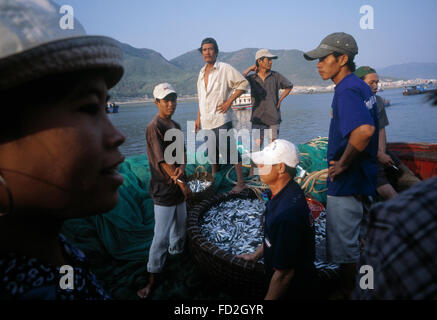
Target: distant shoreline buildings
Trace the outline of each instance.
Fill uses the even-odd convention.
[[[422,85],[437,86],[437,79],[421,79],[421,78],[406,80],[391,80],[382,78],[380,82],[380,86],[383,90],[390,89],[402,88],[407,86]],[[332,85],[326,86],[294,86],[294,87],[290,95],[324,93],[334,92],[335,85]],[[138,97],[127,98],[116,102],[116,104],[131,104],[148,103],[153,102],[153,99],[146,95],[142,98]],[[197,101],[197,95],[178,95],[178,101]]]

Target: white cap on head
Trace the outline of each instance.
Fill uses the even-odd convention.
[[[162,83],[160,84],[156,85],[153,92],[153,95],[155,99],[163,99],[168,95],[172,93],[176,93],[176,92],[170,83]]]
[[[292,143],[288,141],[281,139],[276,139],[262,150],[262,151],[251,153],[250,157],[253,161],[256,164],[273,165],[283,163],[290,167],[295,168],[300,161],[300,154],[298,148]]]
[[[273,59],[277,59],[278,57],[274,55],[267,49],[261,49],[257,51],[255,56],[255,60],[257,60],[263,57],[265,57]]]

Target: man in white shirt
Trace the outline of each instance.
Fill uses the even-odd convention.
[[[212,165],[212,172],[213,176],[217,172],[219,160],[219,129],[229,130],[233,128],[230,113],[232,102],[249,89],[249,82],[234,68],[229,64],[217,61],[218,51],[218,46],[216,42],[213,38],[206,38],[202,42],[199,50],[207,64],[200,71],[197,84],[199,103],[199,110],[195,126],[196,132],[200,128],[214,131],[216,138],[216,159],[210,158]],[[231,190],[235,193],[238,193],[245,189],[245,185],[242,171],[241,156],[237,154],[238,160],[235,164],[235,168],[237,175],[237,185]],[[237,152],[235,142],[231,137],[227,144],[227,163],[230,163],[230,157]]]

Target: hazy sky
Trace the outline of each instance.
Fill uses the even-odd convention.
[[[243,48],[298,49],[304,51],[314,49],[327,34],[342,31],[352,34],[358,42],[359,54],[356,59],[358,65],[371,65],[379,67],[408,62],[437,62],[437,0],[315,0],[311,1],[299,0],[224,0],[218,1],[190,0],[55,0],[60,4],[68,4],[73,7],[75,16],[84,26],[88,34],[98,34],[110,36],[138,48],[148,48],[159,52],[168,60],[198,47],[203,38],[211,36],[217,40],[221,51],[229,52]],[[359,13],[362,5],[371,5],[374,10],[374,30],[364,30],[360,29],[360,19],[365,15]]]

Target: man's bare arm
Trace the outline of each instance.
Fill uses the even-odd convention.
[[[285,89],[278,102],[278,104],[277,108],[279,109],[283,100],[289,95],[292,90],[292,88],[289,88]]]
[[[257,72],[257,68],[258,69],[256,65],[252,65],[243,72],[243,76],[246,77],[248,73],[252,72],[250,71]]]
[[[356,158],[363,152],[369,143],[372,137],[375,130],[374,126],[366,124],[358,127],[351,132],[348,144],[345,151],[342,156],[338,161],[331,161],[328,171],[329,176],[332,181],[334,181],[335,177],[339,175],[347,169],[353,161]]]
[[[217,107],[217,111],[220,113],[226,113],[231,106],[233,101],[235,100],[245,92],[244,90],[236,90],[232,96],[226,101],[222,104]]]
[[[265,300],[277,300],[284,296],[286,292],[294,275],[294,269],[289,269],[285,270],[276,270],[273,275],[271,279],[268,291],[265,297]]]
[[[378,156],[378,161],[385,166],[393,166],[396,164],[395,163],[391,157],[386,152],[386,132],[385,128],[383,128],[379,130],[379,140],[378,153],[377,158]]]
[[[254,253],[248,254],[241,254],[236,256],[239,258],[241,258],[248,261],[256,261],[260,259],[263,255],[264,251],[263,242],[257,249]]]

